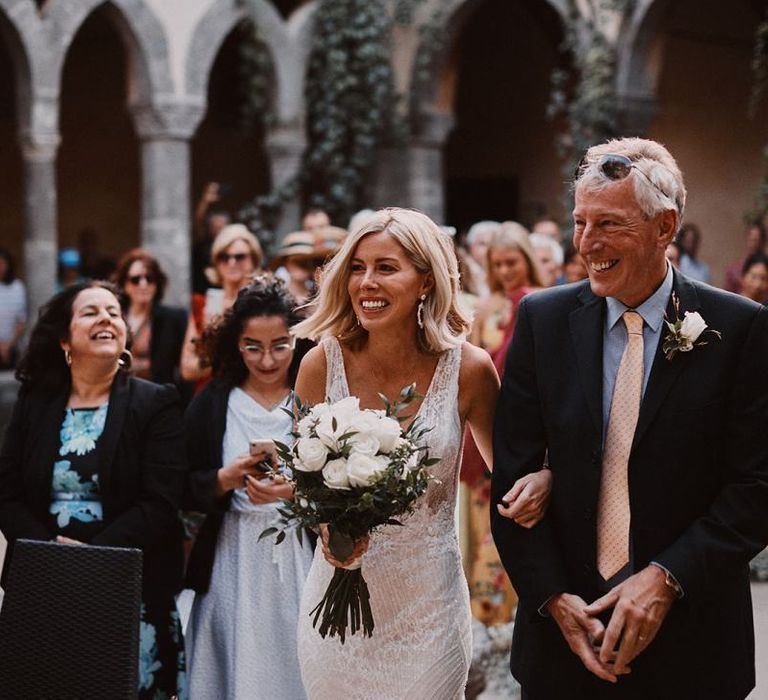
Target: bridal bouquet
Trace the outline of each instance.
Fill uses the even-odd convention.
[[[352,555],[356,542],[382,525],[401,525],[396,518],[411,511],[415,500],[426,491],[430,477],[425,468],[439,461],[430,458],[427,449],[421,445],[421,439],[427,431],[419,428],[416,420],[405,430],[401,430],[399,413],[416,397],[415,384],[403,389],[395,405],[382,396],[386,410],[361,409],[356,397],[309,406],[296,399],[298,420],[295,444],[291,447],[276,442],[278,455],[290,470],[295,489],[294,500],[284,502],[279,509],[282,529],[273,526],[261,533],[261,538],[277,533],[277,544],[284,539],[288,527],[294,528],[301,541],[303,527],[316,529],[327,523],[329,535],[328,546],[335,559],[345,561]],[[323,637],[338,635],[343,645],[348,630],[353,635],[362,627],[364,635],[371,637],[374,627],[368,589],[358,561],[344,568],[337,568],[323,598],[312,611],[313,623]]]

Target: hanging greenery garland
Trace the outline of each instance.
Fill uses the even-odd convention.
[[[568,0],[565,31],[564,50],[570,55],[573,68],[571,72],[558,67],[552,73],[552,88],[548,113],[550,120],[562,115],[566,119],[567,129],[558,136],[556,143],[562,162],[562,173],[568,185],[563,195],[565,210],[570,211],[572,205],[571,180],[581,157],[590,146],[618,135],[618,100],[616,90],[617,51],[602,29],[603,13],[627,13],[630,8],[630,0],[589,0],[589,15],[580,12],[576,0]]]

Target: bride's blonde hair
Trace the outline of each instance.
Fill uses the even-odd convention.
[[[432,274],[434,286],[424,301],[422,317],[424,327],[419,329],[418,338],[420,349],[427,352],[438,353],[459,345],[463,342],[470,328],[470,319],[459,303],[459,274],[457,261],[451,240],[429,217],[417,211],[399,208],[385,208],[370,216],[357,231],[352,231],[336,255],[323,270],[318,296],[309,305],[311,316],[291,329],[294,335],[316,340],[323,337],[336,336],[355,347],[363,345],[369,333],[357,321],[348,292],[350,264],[357,246],[365,235],[388,232],[402,247],[407,257],[419,272]]]

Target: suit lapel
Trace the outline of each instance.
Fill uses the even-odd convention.
[[[662,349],[664,338],[667,332],[666,325],[663,325],[661,331],[644,397],[641,404],[633,444],[633,449],[637,446],[650,425],[676,379],[686,364],[685,354],[680,353],[671,361],[666,359]],[[680,302],[680,314],[684,315],[686,311],[697,311],[700,307],[697,293],[693,285],[684,277],[675,271],[674,275],[673,290]],[[671,297],[667,306],[666,315],[670,320],[675,317],[675,310]]]
[[[605,301],[591,293],[589,286],[585,285],[578,297],[582,305],[570,313],[569,320],[571,336],[577,359],[577,365],[583,390],[590,413],[598,433],[602,435],[602,384],[603,330]]]
[[[108,410],[103,431],[99,441],[99,464],[98,469],[100,489],[103,499],[108,500],[110,481],[112,474],[112,466],[119,439],[122,433],[127,411],[130,395],[130,389],[129,376],[122,371],[118,371],[113,382],[110,394]]]

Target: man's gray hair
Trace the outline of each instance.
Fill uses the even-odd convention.
[[[562,265],[564,260],[564,251],[561,245],[555,241],[548,235],[534,232],[530,234],[529,239],[534,249],[541,248],[549,248],[557,265]]]
[[[589,148],[580,166],[573,185],[575,190],[579,188],[598,190],[607,187],[613,182],[599,168],[601,157],[610,154],[625,156],[632,161],[633,169],[641,170],[640,174],[629,173],[634,185],[635,197],[638,205],[649,218],[667,210],[677,211],[677,231],[682,224],[687,193],[682,174],[674,158],[662,144],[651,140],[636,138],[622,138],[613,140]]]
[[[480,236],[484,235],[488,237],[494,234],[498,230],[500,223],[496,221],[486,220],[475,223],[470,227],[466,236],[466,243],[469,245],[473,244]]]

